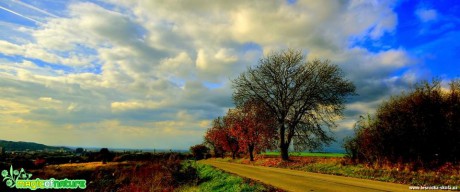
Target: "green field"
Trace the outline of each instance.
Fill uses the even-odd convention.
[[[330,153],[310,152],[290,152],[289,155],[292,156],[309,157],[344,157],[345,155],[346,154],[340,153]],[[279,156],[280,154],[280,152],[266,152],[261,154],[265,155],[274,156]]]
[[[247,179],[243,179],[243,178],[236,175],[230,174],[223,171],[215,168],[209,165],[198,163],[196,163],[191,166],[195,167],[198,173],[200,180],[197,185],[192,185],[184,186],[176,191],[183,192],[188,192],[211,191],[222,191],[229,192],[236,191],[234,192],[247,191],[252,191],[256,192],[267,191],[275,191],[268,188],[261,184]]]

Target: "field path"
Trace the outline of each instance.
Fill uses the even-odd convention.
[[[203,160],[199,163],[207,164],[231,173],[262,182],[287,191],[339,191],[344,192],[348,191],[352,192],[359,191],[410,191],[408,185],[396,184],[370,180],[323,174],[300,171],[285,169],[259,166],[239,164],[219,161],[215,160]]]

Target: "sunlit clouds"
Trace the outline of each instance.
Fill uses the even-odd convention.
[[[143,148],[185,149],[202,141],[204,132],[210,125],[210,121],[233,107],[231,80],[248,67],[256,64],[261,57],[271,51],[287,48],[302,49],[308,58],[328,59],[342,68],[348,78],[356,84],[359,96],[351,97],[342,123],[338,122],[338,130],[350,130],[354,121],[363,113],[372,112],[382,100],[405,89],[415,81],[431,76],[430,69],[414,51],[401,44],[385,44],[385,38],[398,35],[398,13],[394,10],[401,3],[396,1],[298,1],[292,4],[285,1],[154,1],[150,0],[130,1],[17,1],[12,0],[0,2],[0,129],[3,135],[0,139],[33,141],[51,145],[95,146]],[[417,8],[411,14],[421,23],[433,22],[440,17],[436,10]]]

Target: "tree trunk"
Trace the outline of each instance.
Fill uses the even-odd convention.
[[[232,159],[235,159],[236,157],[236,152],[232,151]]]
[[[254,157],[253,153],[254,149],[254,145],[248,145],[248,150],[250,158],[250,161],[254,161]]]
[[[280,130],[280,145],[279,145],[281,153],[281,157],[283,161],[288,161],[289,159],[288,150],[289,144],[286,145],[285,142],[285,127],[284,122],[280,122],[281,125]]]
[[[288,151],[289,145],[282,144],[280,145],[281,151],[281,157],[283,161],[287,161],[289,160],[289,156]]]

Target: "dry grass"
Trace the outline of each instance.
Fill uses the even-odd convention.
[[[120,162],[110,162],[104,165],[100,162],[78,163],[54,165],[47,166],[42,169],[36,170],[32,170],[33,178],[78,179],[87,179],[87,188],[85,191],[157,191],[173,191],[174,189],[183,185],[196,183],[198,179],[196,171],[192,166],[184,166],[181,160],[172,158],[159,161],[142,161]]]
[[[105,164],[104,164],[101,162],[87,162],[85,163],[70,163],[54,165],[50,165],[45,168],[48,170],[53,170],[70,169],[74,171],[88,171],[94,170],[100,168],[106,167],[110,168],[111,167],[117,167],[121,165],[129,165],[133,163],[127,162],[108,162]]]

